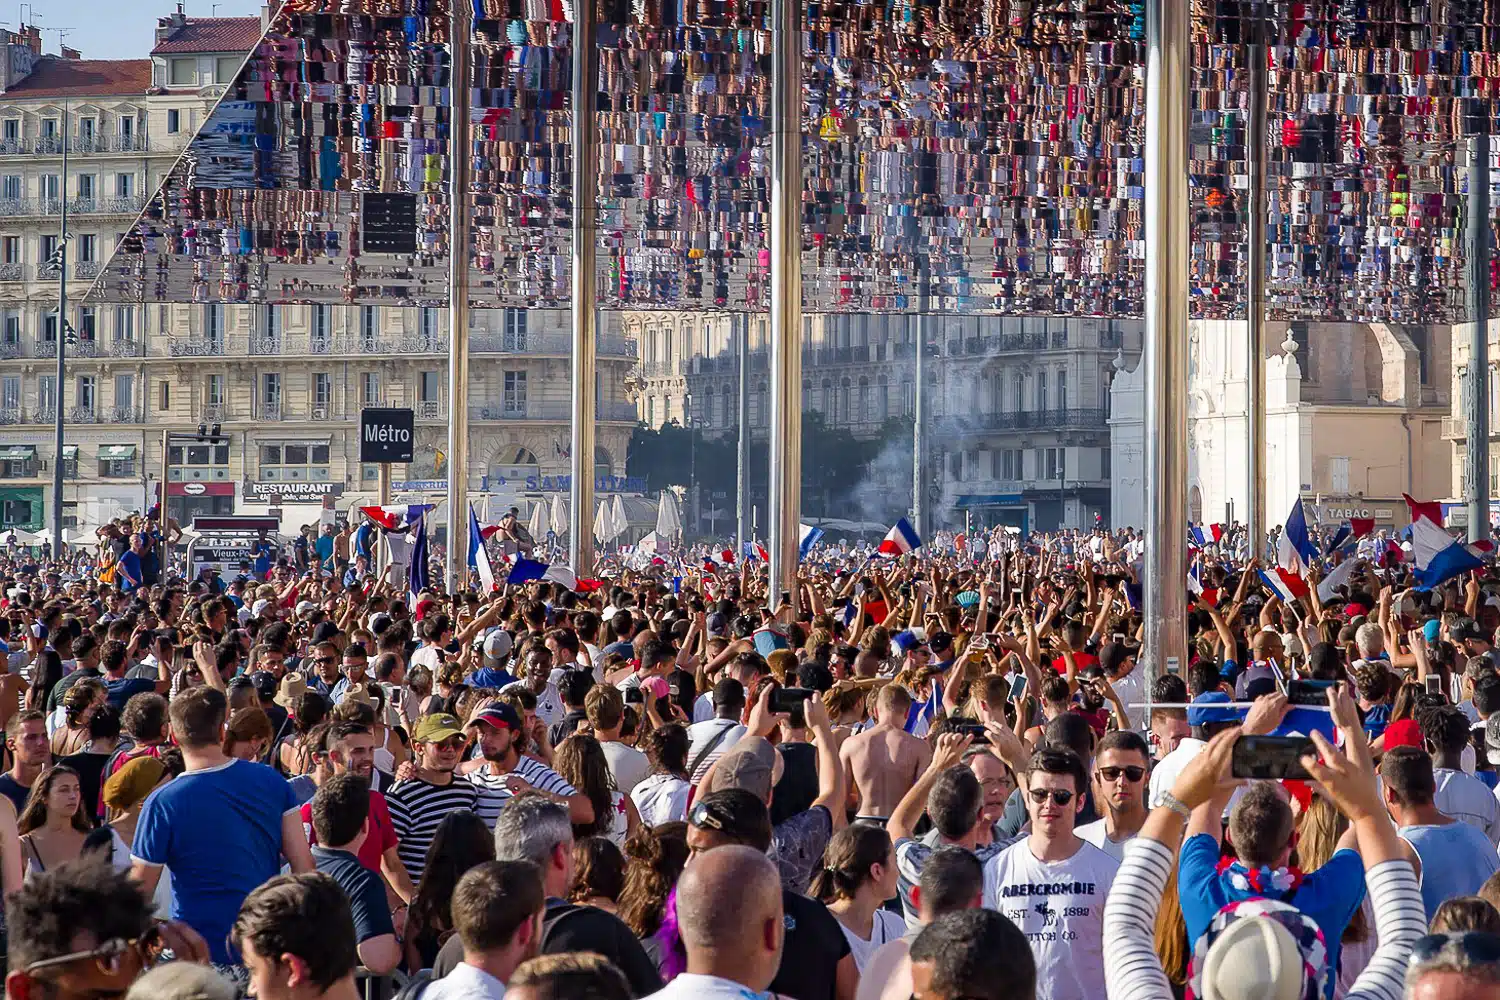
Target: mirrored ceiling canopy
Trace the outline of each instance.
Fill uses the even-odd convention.
[[[1134,316],[1143,310],[1144,4],[1139,0],[888,0],[866,3],[807,1],[804,24],[803,295],[807,310]],[[1210,319],[1244,314],[1246,38],[1263,22],[1269,46],[1269,303],[1274,318],[1438,323],[1463,318],[1464,136],[1494,126],[1500,77],[1500,0],[1321,0],[1248,4],[1224,0],[1195,5],[1191,138],[1193,314]],[[439,304],[446,302],[448,246],[449,10],[442,0],[285,0],[268,31],[109,262],[90,295],[109,301]],[[605,0],[600,29],[599,304],[608,309],[765,310],[769,291],[769,3],[764,0]],[[474,0],[472,116],[465,130],[473,163],[472,295],[475,306],[565,307],[570,303],[570,7],[559,0]]]

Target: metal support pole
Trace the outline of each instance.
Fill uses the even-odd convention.
[[[376,580],[383,580],[385,568],[389,561],[389,547],[382,534],[375,537],[374,551],[371,553],[373,566],[369,567],[374,571]],[[380,462],[378,466],[378,504],[383,507],[391,504],[391,465],[387,462]]]
[[[597,113],[598,89],[597,8],[595,0],[574,0],[575,15],[571,91],[573,114],[571,133],[572,163],[572,343],[570,567],[579,578],[593,575],[595,552],[594,525],[595,503],[594,457],[596,448],[597,285],[596,277],[599,146]]]
[[[68,195],[69,113],[66,103],[61,121],[62,139],[62,160],[59,196],[60,210],[58,284],[58,313],[56,354],[54,435],[55,443],[52,491],[52,550],[54,559],[59,559],[64,552],[63,531],[64,436],[65,360],[65,348],[68,326],[67,268],[68,258],[67,199]]]
[[[802,38],[800,28],[800,0],[772,0],[771,187],[771,417],[769,429],[769,567],[767,604],[777,608],[781,591],[789,594],[794,609],[798,599],[797,577],[801,490],[801,197],[802,193],[801,124]]]
[[[925,434],[925,350],[927,338],[927,316],[930,306],[930,263],[925,254],[917,260],[918,276],[917,313],[914,324],[915,330],[913,460],[913,526],[919,538],[927,538],[926,516],[927,512],[926,494],[927,482],[925,462],[926,449]]]
[[[1260,35],[1264,28],[1263,19],[1253,21],[1258,39],[1248,48],[1249,89],[1245,136],[1249,189],[1248,194],[1246,240],[1247,256],[1247,494],[1246,515],[1247,537],[1252,540],[1252,553],[1259,553],[1263,547],[1266,524],[1266,397],[1265,353],[1267,221],[1267,126],[1268,53]]]
[[[1145,208],[1145,447],[1148,507],[1144,581],[1145,621],[1143,661],[1148,692],[1159,674],[1185,668],[1186,659],[1187,340],[1189,273],[1188,133],[1191,11],[1188,0],[1148,0],[1146,7],[1147,68],[1146,79]]]
[[[1465,466],[1465,495],[1468,511],[1468,537],[1471,542],[1489,538],[1489,444],[1490,436],[1488,379],[1489,375],[1488,325],[1490,306],[1491,243],[1490,238],[1490,163],[1488,122],[1484,121],[1467,143],[1468,161],[1466,232],[1466,257],[1467,309],[1470,326],[1470,342],[1465,409],[1467,448]]]
[[[452,4],[450,27],[449,205],[450,213],[449,248],[449,311],[450,323],[447,518],[447,564],[449,593],[459,592],[467,581],[468,533],[468,388],[469,384],[470,258],[472,144],[470,113],[472,77],[471,67],[472,5],[461,2]]]
[[[164,540],[169,534],[170,517],[169,506],[169,487],[171,463],[170,452],[170,430],[164,429],[162,433],[162,446],[163,450],[162,461],[161,481],[159,493],[159,507],[158,528]]]
[[[749,525],[750,512],[748,478],[750,434],[749,377],[749,316],[737,313],[731,316],[732,329],[736,334],[736,342],[739,355],[739,429],[737,447],[737,489],[736,501],[737,553],[742,557],[746,542],[751,540]]]

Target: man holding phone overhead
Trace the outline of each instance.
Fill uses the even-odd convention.
[[[1322,867],[1306,875],[1290,867],[1295,823],[1287,791],[1277,783],[1265,780],[1249,786],[1231,809],[1228,830],[1235,858],[1227,867],[1220,867],[1223,813],[1238,783],[1224,784],[1212,798],[1192,810],[1179,855],[1179,894],[1190,943],[1203,937],[1215,915],[1227,904],[1245,899],[1266,898],[1290,903],[1316,922],[1322,931],[1328,954],[1328,968],[1337,968],[1341,936],[1364,897],[1363,861],[1354,849],[1354,828],[1346,832],[1333,855]],[[1291,705],[1283,694],[1259,697],[1247,714],[1238,739],[1267,735],[1279,725]],[[1357,709],[1343,690],[1333,690],[1327,695],[1337,726],[1348,731],[1360,730]],[[1328,977],[1327,994],[1331,999],[1336,977]],[[1176,800],[1168,794],[1163,804],[1172,807]]]

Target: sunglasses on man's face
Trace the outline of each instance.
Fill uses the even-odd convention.
[[[1109,766],[1098,768],[1097,772],[1102,779],[1108,782],[1117,781],[1122,775],[1131,783],[1141,782],[1145,775],[1145,768],[1138,766]]]
[[[1058,806],[1065,806],[1069,804],[1074,795],[1073,791],[1065,789],[1034,788],[1029,790],[1029,794],[1033,802],[1040,805],[1046,803],[1049,797]]]
[[[152,965],[159,960],[165,948],[158,925],[153,924],[145,933],[134,939],[115,938],[104,942],[96,948],[62,955],[30,963],[21,969],[24,974],[34,976],[39,972],[46,971],[58,972],[73,964],[91,960],[99,974],[109,976],[119,975],[126,966],[128,956],[135,955],[143,967]]]

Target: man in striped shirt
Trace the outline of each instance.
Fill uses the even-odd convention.
[[[591,801],[541,761],[520,752],[526,744],[522,720],[514,708],[503,701],[496,701],[474,714],[467,725],[482,756],[476,767],[466,769],[468,778],[480,792],[488,792],[476,811],[492,827],[506,798],[532,788],[568,807],[571,822],[581,825],[594,822],[594,811]]]
[[[444,816],[459,810],[469,810],[480,814],[492,795],[484,792],[467,777],[454,773],[467,741],[458,719],[448,713],[435,713],[419,718],[412,734],[413,747],[416,754],[414,778],[396,782],[385,795],[399,842],[399,855],[413,882],[420,882],[428,849]],[[493,814],[488,821],[493,826]]]

